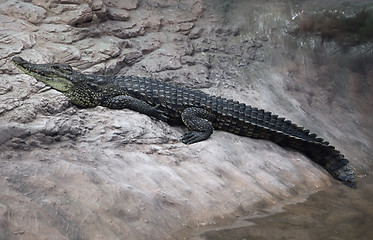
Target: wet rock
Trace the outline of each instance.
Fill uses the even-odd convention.
[[[373,39],[373,8],[371,4],[366,4],[347,3],[341,4],[332,7],[324,8],[312,11],[303,11],[295,15],[293,18],[295,25],[289,26],[289,31],[294,34],[311,33],[316,33],[321,35],[326,40],[334,39],[339,44],[346,47],[356,45]]]

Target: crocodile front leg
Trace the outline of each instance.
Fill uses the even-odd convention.
[[[182,136],[182,142],[186,144],[190,144],[205,140],[210,137],[213,132],[213,127],[210,121],[214,119],[214,115],[205,110],[201,108],[194,107],[190,107],[183,110],[181,117],[183,122],[187,127],[190,131],[186,133]]]
[[[119,96],[112,97],[105,100],[100,104],[102,106],[114,109],[122,109],[126,108],[132,110],[142,113],[160,120],[167,121],[168,117],[166,116],[164,111],[160,110],[158,105],[154,107],[144,101],[130,96],[124,95],[117,95]]]

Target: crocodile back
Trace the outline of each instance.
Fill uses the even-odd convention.
[[[201,91],[171,84],[151,78],[147,78],[132,76],[119,76],[113,79],[113,83],[117,86],[126,94],[146,102],[152,106],[159,106],[158,108],[163,111],[165,115],[169,118],[169,122],[174,123],[181,123],[181,114],[183,110],[189,107],[201,107],[206,106],[209,95]]]

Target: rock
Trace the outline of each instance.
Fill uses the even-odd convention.
[[[74,42],[75,49],[79,51],[79,65],[73,65],[80,68],[86,69],[95,65],[116,57],[118,57],[121,53],[121,47],[123,44],[123,40],[113,37],[108,36],[104,36],[99,40],[92,38],[86,38],[75,43]]]
[[[106,7],[103,2],[102,0],[93,0],[91,4],[90,2],[90,6],[93,11],[98,12],[96,11],[101,11],[105,9],[106,9]],[[84,0],[83,2],[85,2]]]
[[[194,30],[193,28],[189,34],[190,39],[195,39],[200,38],[202,33],[203,33],[204,29],[202,28],[194,28]]]
[[[47,42],[44,46],[47,49],[56,54],[57,59],[55,61],[59,62],[70,63],[80,59],[82,55],[80,51],[76,46],[70,45],[54,43]],[[40,48],[37,50],[41,50]]]
[[[49,23],[65,23],[74,26],[81,26],[90,22],[93,21],[105,20],[107,10],[105,6],[102,1],[98,0],[94,1],[88,1],[88,3],[81,1],[72,1],[60,3],[55,2],[51,1],[40,1],[32,2],[36,5],[41,6],[46,9],[53,14],[48,17],[44,22]]]
[[[59,22],[68,24],[74,26],[91,21],[93,17],[93,12],[91,8],[90,8],[88,4],[82,4],[80,5],[72,5],[70,9],[66,10],[62,9],[58,11],[59,15],[58,20],[54,21],[51,21],[51,23],[59,23]],[[67,5],[58,5],[64,7]]]
[[[36,36],[33,34],[26,33],[17,31],[10,31],[12,30],[5,31],[1,31],[0,29],[0,44],[1,44],[6,47],[4,47],[0,48],[0,53],[3,58],[5,58],[21,52],[22,50],[32,48],[36,43]]]
[[[0,13],[6,15],[21,19],[27,20],[29,23],[40,25],[46,17],[46,10],[40,7],[34,5],[30,3],[18,1],[16,0],[10,0],[5,2],[0,5]]]
[[[161,43],[156,37],[152,38],[148,37],[148,38],[141,39],[139,38],[138,46],[141,50],[142,53],[147,54],[157,49],[161,46]]]
[[[200,17],[204,14],[205,10],[204,4],[202,0],[197,0],[192,2],[192,6],[191,10],[193,14],[199,18]]]
[[[131,66],[132,65],[136,62],[143,56],[141,51],[140,51],[136,49],[125,49],[127,50],[123,50],[121,56],[123,56],[121,63],[122,62],[126,64]]]
[[[125,21],[129,19],[130,17],[130,15],[127,10],[123,9],[112,8],[108,8],[107,14],[108,12],[108,18],[114,20]]]
[[[139,4],[139,0],[127,0],[123,1],[119,0],[105,0],[103,1],[107,6],[116,8],[129,10],[133,10],[137,8]]]
[[[52,43],[70,44],[74,42],[76,42],[85,38],[91,35],[90,30],[87,28],[75,28],[75,27],[63,24],[54,24],[50,23],[48,24],[44,24],[40,26],[39,30],[40,34],[38,34],[39,38],[43,41],[54,42]]]
[[[180,62],[180,57],[166,50],[160,49],[151,53],[150,56],[142,61],[142,66],[149,72],[159,72],[167,70],[173,70],[180,69],[182,66]]]
[[[187,31],[191,30],[194,26],[194,23],[192,22],[187,22],[185,23],[181,23],[177,25],[177,31]]]
[[[147,29],[158,31],[162,26],[162,21],[163,17],[160,15],[156,14],[152,12],[146,11],[138,11],[140,12],[139,14],[140,22],[143,27]]]
[[[112,35],[122,39],[126,39],[144,35],[145,31],[144,27],[140,26],[133,22],[125,22],[111,21],[107,21],[107,22],[100,24],[98,28],[94,31],[98,34],[102,34],[103,33],[107,35]]]
[[[176,1],[174,0],[149,0],[145,1],[146,4],[147,5],[154,8],[154,7],[158,7],[163,8],[169,7],[176,4]]]

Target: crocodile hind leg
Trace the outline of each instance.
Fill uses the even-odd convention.
[[[160,120],[166,121],[169,119],[168,118],[165,114],[165,112],[160,110],[158,105],[154,107],[144,101],[130,96],[124,95],[117,95],[119,96],[112,97],[107,99],[100,104],[102,106],[114,109],[122,109],[126,108],[132,110],[142,113]]]
[[[183,110],[181,117],[183,122],[187,127],[190,131],[185,133],[181,138],[182,142],[186,144],[190,144],[205,140],[210,137],[213,132],[213,127],[210,121],[214,119],[214,115],[205,110],[201,108],[194,107],[190,107]]]

